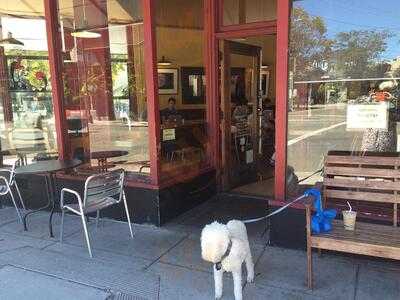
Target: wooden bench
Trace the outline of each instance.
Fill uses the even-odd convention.
[[[312,203],[306,203],[307,259],[308,277],[307,283],[309,288],[312,289],[313,283],[312,260],[312,249],[329,250],[384,258],[400,260],[400,231],[397,227],[398,221],[398,210],[400,186],[399,180],[400,176],[400,157],[396,154],[387,154],[379,156],[359,156],[363,154],[352,155],[344,152],[329,152],[325,159],[323,185],[323,206],[332,207],[332,202],[336,201],[335,207],[339,208],[337,217],[342,217],[341,211],[347,209],[346,201],[350,202],[357,213],[356,227],[354,231],[345,231],[342,220],[334,220],[332,232],[315,235],[311,233],[311,225]],[[364,203],[369,203],[370,210],[382,211],[381,215],[391,212],[392,225],[382,225],[360,222],[363,216],[358,210]]]

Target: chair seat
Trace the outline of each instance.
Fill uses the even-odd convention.
[[[95,212],[98,210],[100,210],[115,204],[119,201],[111,197],[106,197],[101,199],[100,199],[95,202],[89,203],[86,206],[84,210],[84,214]],[[67,208],[80,212],[79,206],[79,204],[69,204],[64,206]]]

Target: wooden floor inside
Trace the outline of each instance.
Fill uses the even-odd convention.
[[[274,177],[270,178],[240,186],[233,189],[230,192],[252,196],[267,197],[269,198],[274,196]]]

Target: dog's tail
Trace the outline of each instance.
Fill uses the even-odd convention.
[[[247,236],[247,230],[245,225],[242,221],[236,220],[232,220],[227,223],[227,225],[228,229],[231,234],[238,238],[242,238]]]

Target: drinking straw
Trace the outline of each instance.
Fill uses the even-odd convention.
[[[349,210],[351,213],[352,209],[352,208],[348,200],[347,202],[348,207],[349,205],[350,210]]]

